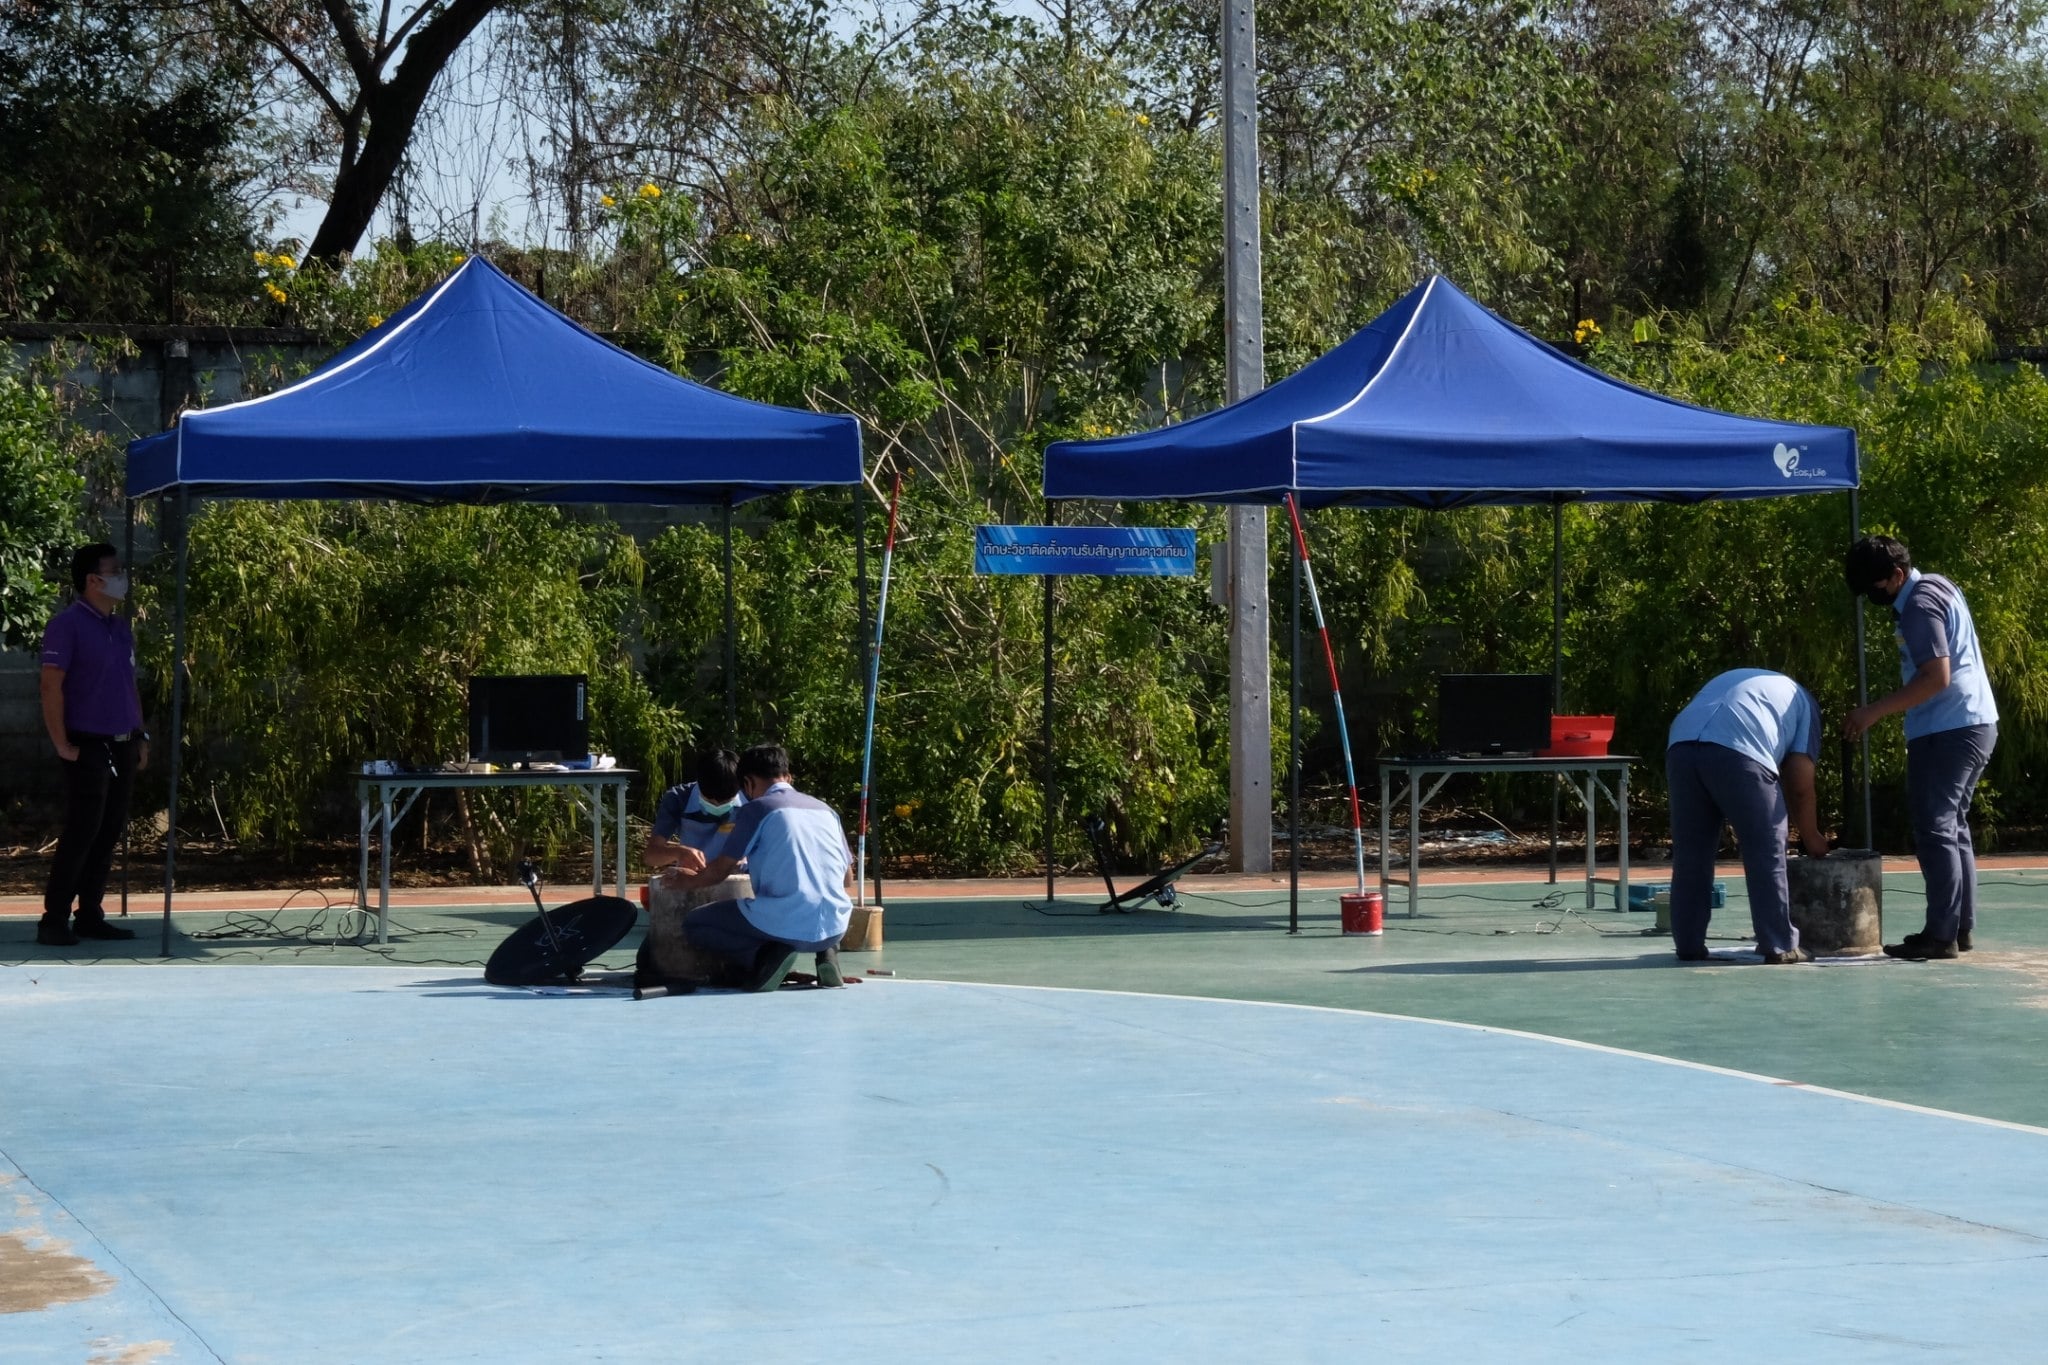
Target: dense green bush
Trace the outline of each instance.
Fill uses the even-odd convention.
[[[81,468],[80,449],[93,443],[85,433],[65,425],[63,409],[54,392],[24,375],[0,371],[0,645],[21,650],[34,647],[51,612],[56,607],[68,562],[64,552],[76,542],[87,484]]]
[[[283,846],[352,825],[338,815],[359,761],[380,756],[423,765],[465,756],[467,678],[483,672],[577,672],[591,676],[592,744],[661,779],[675,772],[690,737],[678,715],[655,702],[626,652],[638,609],[641,563],[635,544],[601,519],[533,506],[423,508],[374,504],[228,503],[210,505],[193,518],[187,607],[190,674],[188,808],[216,812],[226,834]],[[550,847],[576,827],[559,796],[478,792],[453,796],[449,817],[484,873],[525,848]],[[161,583],[148,614],[151,662],[167,677],[169,623]]]
[[[2041,166],[2039,7],[1942,0],[1939,41],[1912,41],[1911,6],[1338,5],[1306,0],[1273,16],[1266,95],[1266,339],[1272,379],[1331,347],[1435,264],[1542,336],[1575,332],[1597,366],[1655,389],[1740,412],[1856,426],[1864,454],[1863,526],[1894,530],[1972,598],[2006,720],[1982,807],[1993,824],[2040,823],[2048,662],[2039,658],[2048,387],[2033,368],[1981,366],[1988,317],[2012,341],[2036,325]],[[660,174],[615,186],[575,249],[488,249],[517,276],[660,361],[739,394],[860,417],[868,450],[870,571],[882,528],[875,498],[908,476],[880,695],[876,785],[882,845],[900,867],[986,872],[1030,866],[1042,845],[1039,581],[972,575],[971,526],[1046,517],[1037,482],[1046,443],[1179,421],[1221,399],[1220,202],[1212,6],[1137,7],[1099,34],[969,14],[899,42],[839,41],[821,9],[801,61],[739,100],[699,182]],[[238,836],[292,843],[332,818],[362,757],[449,758],[461,750],[462,680],[484,669],[576,669],[597,679],[598,741],[651,774],[641,810],[700,741],[778,739],[793,748],[804,783],[853,814],[861,706],[853,505],[840,491],[766,500],[736,512],[737,724],[727,727],[719,527],[690,519],[636,547],[599,517],[530,508],[212,507],[194,523],[194,753],[186,800]],[[1837,719],[1854,690],[1853,612],[1838,569],[1849,513],[1841,495],[1699,506],[1572,506],[1565,511],[1565,705],[1619,714],[1621,746],[1654,757],[1671,714],[1714,671],[1762,663],[1800,676]],[[1055,842],[1077,858],[1079,815],[1106,813],[1132,858],[1188,849],[1225,808],[1225,631],[1198,582],[1059,582]],[[1433,675],[1451,669],[1547,671],[1551,655],[1549,510],[1319,512],[1308,520],[1362,759],[1433,735]],[[299,321],[339,340],[376,323],[454,264],[455,247],[384,245],[338,271],[258,252],[247,316]],[[437,817],[469,839],[481,865],[571,829],[562,810],[474,799]],[[1319,664],[1304,670],[1316,822],[1335,819],[1339,761]],[[1212,509],[1126,506],[1060,514],[1193,526],[1213,545],[1222,522]],[[1285,696],[1286,535],[1272,520],[1277,696]],[[1877,691],[1895,677],[1887,621],[1873,620],[1867,660]],[[1902,752],[1895,723],[1875,737],[1879,781],[1896,786]],[[168,661],[160,597],[143,601],[154,663]],[[1902,124],[1914,88],[1940,94]],[[1897,848],[1896,801],[1879,808]],[[1654,761],[1638,789],[1657,804]],[[1822,789],[1837,806],[1833,751]]]

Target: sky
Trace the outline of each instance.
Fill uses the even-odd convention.
[[[525,246],[559,244],[566,232],[560,204],[534,202],[523,166],[531,139],[546,137],[547,128],[529,119],[504,94],[505,64],[521,59],[509,37],[511,20],[500,15],[486,22],[451,60],[414,136],[411,156],[413,180],[407,198],[414,208],[413,235],[472,240],[496,238]],[[849,38],[862,27],[879,22],[897,28],[918,11],[918,0],[829,0],[828,24],[837,37]],[[276,240],[310,241],[325,212],[324,201],[286,194],[273,202]],[[390,194],[379,210],[362,245],[394,235],[396,194]],[[1020,15],[1044,16],[1052,0],[1001,0],[998,8]],[[394,25],[417,6],[393,5]]]

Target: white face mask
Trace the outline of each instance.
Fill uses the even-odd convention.
[[[722,803],[713,803],[703,799],[700,793],[699,800],[700,808],[704,813],[714,816],[721,816],[730,812],[735,808],[736,800],[732,800]]]
[[[106,596],[116,601],[124,600],[128,593],[129,582],[126,573],[102,576],[102,590]]]

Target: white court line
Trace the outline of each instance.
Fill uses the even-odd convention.
[[[1916,1114],[2048,1137],[2048,1127],[1936,1108],[1737,1069],[1587,1041],[1500,1026],[1380,1011],[1290,1002],[1153,992],[902,977],[863,978],[867,984],[1092,995],[1148,1000],[1165,999],[1209,1005],[1231,1005],[1332,1014],[1434,1026],[1551,1044],[1566,1048],[1655,1063]],[[219,971],[285,971],[402,972],[418,975],[462,969],[400,964],[325,964],[197,963]],[[100,967],[126,971],[117,963],[72,967],[77,972]]]
[[[1379,1011],[1288,1002],[1088,988],[897,978],[884,978],[892,984],[962,986],[986,989],[1102,995],[1146,999],[1169,999],[1212,1004],[1234,1004],[1372,1018],[1427,1025],[1516,1038],[1665,1065],[1924,1115],[2048,1137],[2048,1127],[1936,1108],[1673,1057],[1519,1029]]]

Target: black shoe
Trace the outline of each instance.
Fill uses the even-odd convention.
[[[1959,930],[1955,945],[1959,952],[1970,952],[1973,948],[1972,931],[1966,928]]]
[[[1887,956],[1903,960],[1919,961],[1936,960],[1952,960],[1959,956],[1957,944],[1953,941],[1929,939],[1922,935],[1909,935],[1899,944],[1885,946],[1883,951]]]
[[[71,932],[66,923],[66,918],[54,918],[45,914],[39,921],[36,939],[37,944],[48,946],[77,946],[80,941],[79,937]]]
[[[1698,950],[1678,949],[1676,955],[1680,962],[1701,962],[1709,960],[1711,955],[1708,950],[1703,948]]]
[[[798,953],[787,945],[780,943],[770,943],[762,946],[757,952],[751,973],[745,988],[752,992],[769,992],[778,990],[796,964]]]
[[[845,982],[836,949],[830,949],[816,954],[815,960],[817,985],[826,988],[844,987]]]
[[[1768,965],[1786,965],[1812,962],[1812,955],[1804,949],[1795,947],[1781,952],[1766,952],[1762,954],[1763,962]]]
[[[132,940],[137,937],[135,931],[113,924],[102,916],[93,918],[80,917],[76,923],[74,931],[78,938],[100,940]]]

